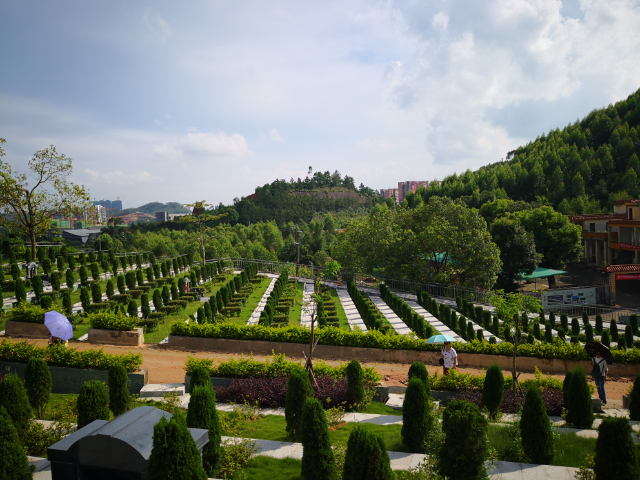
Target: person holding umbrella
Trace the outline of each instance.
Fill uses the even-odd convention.
[[[53,346],[61,343],[66,346],[68,340],[73,337],[73,327],[65,316],[54,310],[45,313],[45,325],[50,332],[49,342],[49,346]]]
[[[606,376],[608,373],[608,365],[613,363],[613,358],[609,349],[599,342],[589,342],[585,345],[585,349],[592,358],[593,369],[591,374],[596,385],[599,397],[605,406],[607,403],[606,399],[605,384]]]
[[[431,337],[425,342],[428,344],[435,343],[433,344],[443,343],[444,347],[441,351],[442,356],[439,360],[439,362],[443,367],[443,375],[446,375],[450,369],[456,369],[458,365],[458,358],[456,350],[451,346],[451,342],[456,340],[456,339],[448,335],[439,334]]]

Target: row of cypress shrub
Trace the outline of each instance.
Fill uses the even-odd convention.
[[[279,304],[279,300],[287,285],[288,281],[288,273],[285,269],[279,276],[274,284],[273,290],[272,291],[267,299],[265,307],[260,316],[259,324],[269,326],[271,326],[275,316],[276,316],[276,308]]]
[[[380,311],[378,310],[365,293],[359,290],[353,280],[349,279],[347,281],[347,290],[363,321],[369,330],[378,330],[386,333],[388,330],[383,324],[383,317]]]
[[[402,299],[393,293],[386,284],[381,283],[380,286],[381,297],[390,307],[404,322],[419,338],[428,338],[436,334],[436,331]]]

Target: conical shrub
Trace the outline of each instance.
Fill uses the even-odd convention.
[[[396,477],[391,469],[389,456],[385,446],[384,441],[380,435],[374,433],[359,425],[354,428],[350,434],[345,455],[344,467],[342,480],[366,480],[370,479],[383,480],[391,480]]]
[[[209,441],[205,446],[202,453],[203,465],[206,472],[209,477],[215,478],[219,468],[222,455],[220,423],[216,408],[215,394],[213,389],[198,385],[192,389],[186,420],[188,428],[198,428],[207,429],[209,433]]]
[[[525,453],[534,464],[550,464],[554,456],[554,444],[551,426],[541,394],[539,387],[533,384],[527,391],[520,422],[520,429],[522,441],[522,445]]]
[[[108,407],[109,401],[109,397],[105,386],[101,381],[93,380],[84,383],[77,398],[78,422],[78,428],[81,428],[96,420],[110,420],[110,412]]]
[[[18,433],[11,420],[11,418],[4,407],[0,405],[0,478],[4,480],[31,480],[33,476],[33,471],[25,452],[19,441]]]
[[[150,457],[147,466],[147,480],[207,480],[207,474],[203,467],[200,453],[182,415],[178,414],[167,420],[165,416],[154,426],[153,445]]]
[[[20,437],[21,437],[28,427],[32,412],[25,388],[21,379],[16,375],[7,375],[0,383],[0,405],[5,408],[10,418]]]
[[[50,371],[46,362],[41,358],[36,357],[30,359],[26,366],[24,371],[25,385],[29,402],[35,413],[37,418],[42,418],[46,405],[49,401],[52,388],[52,380]]]
[[[403,404],[403,425],[401,431],[403,444],[411,453],[423,453],[425,450],[425,442],[432,426],[431,405],[423,382],[417,378],[413,378],[409,380]]]
[[[567,395],[567,407],[566,422],[576,428],[591,428],[594,418],[592,402],[585,373],[582,369],[578,368],[573,371]]]
[[[354,359],[346,366],[347,384],[347,404],[350,409],[355,411],[364,400],[365,396],[364,381],[364,375],[360,363]]]
[[[287,393],[285,401],[285,409],[286,431],[297,440],[300,440],[302,411],[306,401],[309,398],[313,398],[314,394],[307,373],[301,369],[294,369],[289,376]]]
[[[631,400],[629,408],[629,415],[631,420],[638,421],[640,420],[640,374],[637,374],[634,382],[633,387],[631,394]]]
[[[431,391],[429,377],[428,372],[424,363],[418,361],[414,361],[411,366],[408,373],[408,379],[417,378],[422,381],[425,387],[426,392],[427,396],[431,397]]]
[[[334,455],[329,440],[328,425],[326,415],[319,401],[314,398],[307,398],[303,407],[301,421],[301,438],[303,449],[302,464],[301,475],[306,480],[338,480],[337,472]]]
[[[496,362],[488,368],[483,387],[481,404],[484,409],[486,409],[491,419],[496,419],[504,398],[504,377],[500,367]]]
[[[486,478],[485,462],[488,456],[487,437],[488,422],[475,404],[462,400],[452,400],[444,411],[442,427],[445,435],[445,439],[441,447],[438,459],[438,472],[450,480],[477,480]]]
[[[638,457],[638,448],[632,438],[632,430],[626,418],[605,417],[598,429],[598,437],[596,441],[594,472],[597,480],[635,480],[639,478],[640,472]]]
[[[109,408],[115,417],[121,415],[127,411],[130,407],[131,400],[130,393],[128,388],[129,380],[127,372],[124,366],[120,363],[116,363],[109,368],[108,375],[109,399]]]
[[[570,370],[566,372],[565,377],[563,383],[563,401],[565,408],[568,403],[568,395],[569,387],[571,383],[571,379],[573,374],[573,370]]]
[[[205,367],[201,366],[197,366],[193,369],[190,384],[190,391],[192,391],[194,387],[198,385],[208,387],[213,389],[210,376],[208,371]]]

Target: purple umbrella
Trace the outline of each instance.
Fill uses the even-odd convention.
[[[56,311],[50,311],[45,313],[45,321],[44,323],[50,332],[52,336],[59,338],[63,341],[67,341],[73,337],[73,329],[71,324],[65,316]]]

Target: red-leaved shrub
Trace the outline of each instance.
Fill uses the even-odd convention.
[[[548,415],[553,416],[561,416],[563,405],[564,407],[562,390],[544,389],[542,392],[542,398]],[[504,400],[500,408],[503,413],[516,413],[521,410],[525,400],[526,395],[526,391],[521,391],[514,394],[512,390],[508,390],[504,392]],[[457,398],[469,401],[481,407],[482,389],[468,389],[461,392]]]

